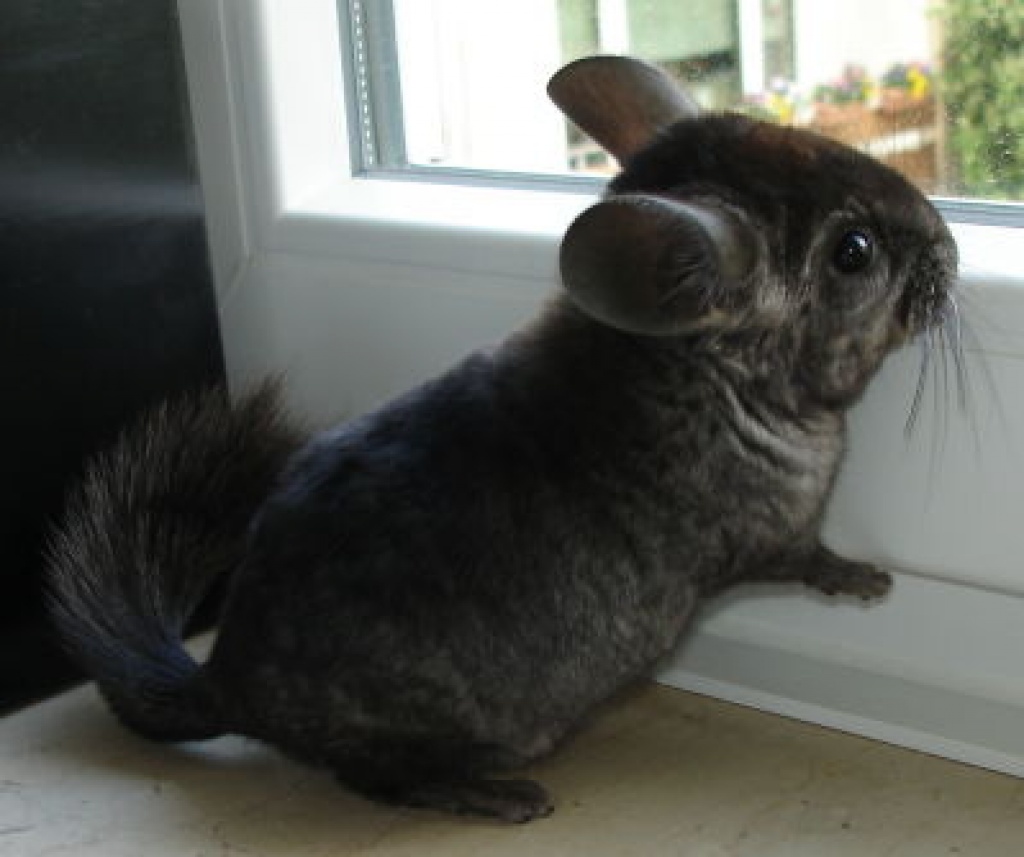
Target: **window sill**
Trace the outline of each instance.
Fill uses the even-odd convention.
[[[629,854],[956,854],[1013,855],[1024,832],[1018,785],[1011,780],[907,752],[659,687],[646,687],[618,700],[531,774],[554,789],[557,810],[552,818],[517,830],[434,813],[411,812],[371,803],[342,788],[334,779],[245,738],[225,737],[175,750],[139,739],[118,725],[91,685],[0,721],[0,831],[6,855],[68,854],[89,857],[127,854],[166,857],[195,854],[309,854],[440,857],[479,854],[584,854],[595,857]],[[723,843],[742,843],[739,853]]]
[[[274,250],[312,252],[328,256],[401,263],[432,269],[465,271],[554,282],[554,259],[559,240],[567,224],[593,200],[590,194],[458,184],[443,185],[414,181],[356,178],[338,179],[296,205],[281,212],[268,231],[268,247]]]
[[[537,187],[515,188],[487,185],[484,178],[472,185],[393,178],[357,177],[336,179],[295,205],[279,212],[275,245],[287,249],[315,250],[338,255],[350,253],[430,265],[435,252],[423,254],[405,245],[406,239],[435,238],[456,249],[450,257],[473,256],[466,269],[510,273],[532,270],[522,259],[509,270],[502,270],[476,252],[460,253],[456,241],[471,244],[482,239],[496,244],[507,240],[514,248],[526,241],[547,252],[556,247],[570,220],[597,198],[588,188],[573,192]],[[960,250],[962,278],[967,286],[995,285],[1006,288],[1024,288],[1024,255],[1020,251],[1024,228],[953,221],[950,226]],[[319,225],[319,239],[314,242],[303,240],[301,230]],[[375,235],[378,239],[367,244],[365,238]],[[544,276],[550,276],[550,268],[546,266]]]
[[[275,252],[310,254],[328,259],[400,264],[438,272],[453,271],[481,275],[482,290],[489,275],[557,286],[557,249],[566,225],[595,199],[593,193],[365,178],[338,179],[295,206],[281,211],[265,228],[265,249]],[[1024,357],[1024,256],[1020,249],[1024,235],[1020,228],[966,223],[950,223],[961,257],[961,293],[969,335],[965,347],[1006,356]]]

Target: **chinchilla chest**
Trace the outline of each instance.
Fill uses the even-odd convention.
[[[645,452],[635,451],[633,465],[619,470],[619,485],[613,476],[602,489],[605,498],[618,509],[619,519],[633,528],[637,545],[646,545],[647,564],[653,587],[663,586],[662,578],[687,582],[703,594],[712,594],[733,583],[762,578],[763,568],[790,554],[798,553],[816,542],[822,514],[840,462],[844,444],[841,419],[831,417],[802,425],[781,417],[729,393],[718,407],[707,407],[696,420],[680,420],[675,430],[668,428]]]
[[[531,629],[502,670],[504,680],[493,708],[507,710],[519,729],[534,719],[560,722],[569,712],[600,699],[671,652],[688,625],[699,600],[742,580],[757,579],[789,552],[807,548],[813,542],[841,446],[833,435],[778,441],[778,449],[751,449],[730,427],[703,418],[701,432],[666,430],[655,444],[624,444],[603,460],[614,465],[589,469],[584,490],[578,487],[555,503],[532,505],[544,514],[532,516],[530,547],[538,564],[522,565],[523,553],[511,548],[504,556],[517,558],[518,567],[505,569],[511,579],[530,567],[545,568],[524,599],[531,607],[512,625]],[[523,706],[509,706],[506,693],[522,687]],[[535,648],[537,657],[521,658],[522,650]]]

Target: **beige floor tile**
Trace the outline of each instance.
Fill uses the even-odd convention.
[[[230,738],[179,749],[154,745],[123,732],[106,713],[91,689],[82,689],[0,721],[0,856],[62,855],[93,857],[268,855],[458,857],[465,855],[553,857],[584,854],[590,857],[680,855],[688,857],[1004,857],[1024,853],[1024,782],[658,686],[648,686],[615,703],[562,751],[532,771],[555,795],[559,806],[552,818],[518,827],[377,807],[339,789],[326,774],[299,767],[254,743]]]

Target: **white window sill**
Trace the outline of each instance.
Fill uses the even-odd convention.
[[[274,248],[322,252],[329,255],[355,255],[442,267],[457,264],[462,269],[551,278],[552,270],[546,258],[541,264],[518,253],[526,244],[548,257],[556,248],[569,221],[597,198],[592,193],[453,184],[367,178],[345,178],[330,182],[326,187],[279,214],[272,238]],[[970,289],[992,286],[1024,289],[1024,228],[953,222],[950,226],[960,250],[962,287]],[[479,241],[499,249],[505,243],[509,249],[495,258],[480,254]],[[438,247],[424,248],[427,241],[442,242]]]
[[[552,279],[550,260],[570,220],[595,200],[596,194],[583,190],[576,192],[530,188],[523,189],[454,183],[359,177],[339,178],[279,213],[271,234],[271,245],[276,249],[393,260],[408,263]],[[960,251],[963,288],[972,289],[994,286],[1024,289],[1024,228],[955,222],[950,225]],[[524,256],[526,248],[536,248],[539,258]],[[481,252],[485,247],[496,252],[494,256]]]
[[[611,707],[532,774],[553,789],[557,809],[552,819],[516,829],[436,813],[412,812],[369,802],[342,788],[335,779],[250,740],[228,736],[178,749],[141,740],[118,725],[92,685],[24,710],[0,721],[0,840],[8,857],[39,855],[178,857],[211,854],[458,857],[462,855],[580,854],[589,857],[696,854],[942,855],[962,852],[977,857],[1006,857],[1018,852],[1024,826],[1015,782],[890,747],[867,751],[863,741],[663,688],[645,688]],[[742,843],[743,851],[728,850],[725,843]]]
[[[269,246],[283,251],[294,250],[401,263],[439,269],[451,269],[555,282],[554,258],[561,235],[572,218],[594,200],[589,194],[489,187],[458,184],[439,185],[424,182],[359,178],[334,180],[323,189],[282,212],[270,229]]]
[[[487,276],[557,287],[557,250],[563,232],[572,218],[595,200],[593,194],[366,178],[344,178],[335,180],[265,223],[264,250],[311,255],[327,259],[399,264],[437,272],[450,271],[481,274],[480,288],[487,289]],[[1024,228],[952,222],[950,226],[958,245],[961,263],[961,303],[969,336],[964,343],[968,350],[1024,358]]]

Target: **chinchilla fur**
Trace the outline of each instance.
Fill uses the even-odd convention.
[[[624,165],[605,196],[569,227],[560,255],[564,289],[523,329],[373,412],[300,443],[268,387],[232,406],[217,393],[160,408],[92,463],[52,541],[50,573],[56,625],[125,724],[151,737],[174,740],[237,733],[265,740],[299,759],[330,768],[345,785],[376,800],[524,821],[551,811],[549,794],[529,779],[496,778],[552,750],[595,705],[648,672],[677,643],[699,601],[741,581],[800,581],[826,592],[876,598],[890,587],[888,574],[834,556],[817,539],[822,515],[844,448],[845,416],[889,351],[945,320],[957,262],[952,238],[931,204],[902,177],[864,155],[811,134],[732,115],[703,115],[662,73],[634,60],[603,56],[569,65],[550,84],[554,100]],[[231,584],[216,643],[206,663],[196,664],[180,645],[183,623],[213,580],[226,574]]]

